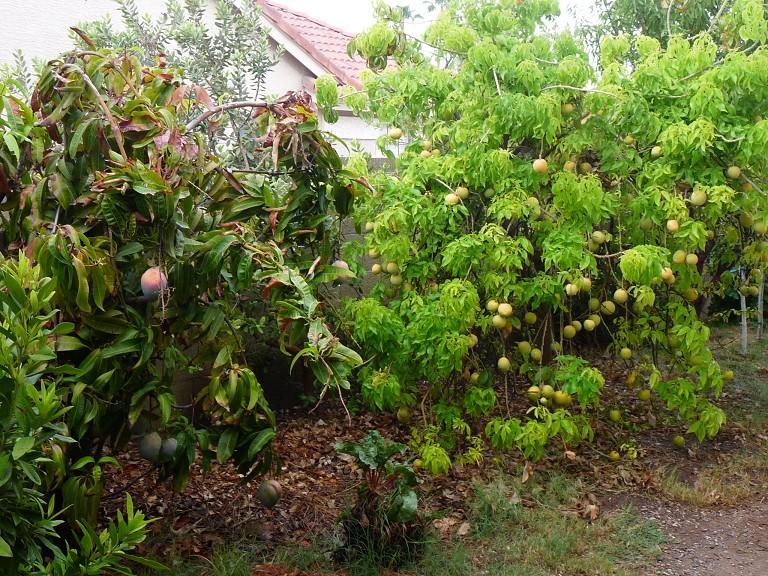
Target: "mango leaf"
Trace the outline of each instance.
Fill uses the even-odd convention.
[[[222,434],[217,445],[217,461],[222,464],[230,458],[234,452],[239,434],[238,428],[228,427]]]

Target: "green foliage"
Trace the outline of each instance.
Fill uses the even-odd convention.
[[[342,517],[342,526],[346,539],[346,552],[349,559],[373,551],[378,565],[396,565],[402,561],[402,556],[414,554],[408,548],[417,545],[416,536],[422,529],[418,511],[418,498],[414,488],[420,482],[409,464],[393,462],[392,458],[405,452],[406,446],[399,443],[388,443],[377,430],[372,430],[358,443],[350,442],[335,444],[334,450],[355,457],[358,465],[364,472],[364,482],[359,491],[357,501],[351,510]]]
[[[380,410],[421,401],[427,423],[438,431],[421,435],[422,447],[438,447],[442,454],[461,453],[472,433],[466,431],[469,418],[487,418],[486,435],[493,447],[517,450],[538,459],[555,436],[567,444],[591,438],[590,416],[599,408],[604,376],[582,356],[581,345],[597,342],[613,352],[630,347],[630,363],[700,440],[715,435],[725,417],[715,403],[724,383],[707,347],[709,332],[702,320],[711,296],[734,288],[733,268],[758,273],[765,264],[766,119],[764,13],[758,2],[726,4],[716,18],[710,2],[692,7],[675,3],[670,13],[671,38],[652,26],[641,35],[601,36],[601,68],[594,68],[584,49],[570,34],[548,35],[535,26],[553,10],[550,2],[522,2],[447,2],[425,35],[429,48],[403,35],[401,20],[382,10],[381,21],[349,45],[377,69],[385,57],[393,64],[379,74],[364,77],[367,105],[357,95],[353,106],[362,114],[403,129],[411,140],[398,144],[397,173],[365,174],[373,189],[358,194],[356,218],[367,225],[366,246],[385,272],[366,299],[349,305],[355,335],[369,358],[362,386],[368,398]],[[505,401],[512,385],[523,390],[532,384],[554,386],[560,402],[538,399],[532,409]],[[496,376],[481,387],[469,376],[486,372]],[[391,138],[382,138],[379,146],[394,157]],[[689,38],[676,34],[682,28],[702,32]],[[609,15],[603,24],[622,32]],[[496,311],[494,302],[506,304],[503,315]],[[613,2],[625,17],[630,8]],[[569,408],[572,394],[580,406]]]

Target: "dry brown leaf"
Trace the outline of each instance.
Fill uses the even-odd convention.
[[[526,483],[534,474],[534,470],[533,466],[530,461],[526,461],[524,467],[522,475],[522,484]]]

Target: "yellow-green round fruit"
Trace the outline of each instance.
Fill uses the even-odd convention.
[[[583,322],[583,329],[589,332],[593,331],[595,329],[596,325],[594,321],[590,319],[588,319]]]
[[[412,466],[415,469],[421,468],[423,465],[423,460],[418,458],[413,461]]]
[[[571,326],[578,332],[582,330],[583,327],[581,322],[577,320],[575,320],[571,322]]]
[[[370,248],[368,252],[369,257],[373,259],[377,259],[381,256],[376,248]]]
[[[489,188],[485,190],[483,194],[486,199],[490,199],[494,197],[495,195],[495,190],[491,188]]]
[[[697,206],[702,206],[707,202],[708,198],[707,193],[703,190],[697,189],[692,192],[690,200],[692,205]]]
[[[706,236],[707,240],[713,240],[715,236],[715,232],[712,230],[707,230],[706,232]]]
[[[568,339],[571,339],[575,337],[577,332],[575,328],[571,325],[568,325],[563,328],[563,336]]]
[[[422,141],[422,146],[423,150],[427,151],[431,151],[433,147],[432,141],[426,139]]]
[[[727,176],[732,179],[738,179],[741,175],[741,170],[739,166],[733,165],[727,169]]]
[[[739,217],[739,221],[742,227],[747,228],[751,228],[754,224],[754,218],[752,214],[748,213],[742,213]]]
[[[699,263],[699,257],[695,254],[692,252],[686,256],[685,259],[685,263],[689,265],[690,266],[697,266],[695,265]]]
[[[600,310],[602,314],[606,315],[610,315],[614,314],[616,310],[616,306],[614,302],[609,300],[605,300],[607,301],[602,302]]]
[[[532,325],[536,323],[538,319],[537,318],[536,314],[532,312],[527,312],[524,316],[524,320],[527,324]]]
[[[498,314],[508,319],[513,313],[513,309],[511,305],[507,303],[501,303],[498,307]]]
[[[561,112],[563,116],[567,116],[574,112],[574,106],[571,102],[567,102],[561,105]]]
[[[542,351],[538,348],[533,348],[531,351],[530,355],[532,360],[537,361],[537,362],[542,360],[543,355]]]
[[[666,283],[671,284],[675,282],[675,276],[671,268],[664,268],[662,271],[662,280]]]
[[[571,406],[572,402],[572,396],[560,390],[557,390],[554,395],[554,401],[555,405],[563,407]]]
[[[651,391],[648,389],[640,389],[637,394],[637,398],[641,401],[646,402],[650,400],[651,396]]]
[[[589,316],[589,319],[593,321],[594,322],[596,327],[600,325],[601,321],[602,321],[599,315],[595,314],[593,314]]]
[[[460,200],[459,196],[453,193],[449,193],[445,195],[444,200],[445,204],[449,206],[453,206],[458,204]]]
[[[668,232],[672,234],[676,233],[679,229],[679,225],[678,221],[674,219],[671,219],[667,221],[666,227]]]
[[[470,377],[471,381],[476,383],[477,382],[478,382],[480,377],[480,373],[478,372],[473,372]]]
[[[750,287],[747,285],[742,285],[739,289],[739,293],[743,296],[748,297],[750,294]]]
[[[432,156],[431,152],[426,150],[422,150],[420,153],[420,157],[424,158],[428,158]]]
[[[755,297],[753,296],[757,296],[759,293],[759,288],[756,286],[750,286],[749,289],[749,295]]]
[[[630,145],[634,144],[635,140],[633,136],[632,135],[628,135],[624,137],[623,142],[628,145]]]
[[[469,196],[469,191],[466,187],[460,186],[458,188],[457,186],[455,193],[459,198],[463,200],[468,198]]]
[[[389,130],[388,134],[389,138],[393,140],[397,140],[402,137],[403,133],[402,129],[398,127],[394,127]]]
[[[591,298],[588,302],[588,307],[591,312],[594,312],[600,309],[601,303],[598,298]]]
[[[681,265],[685,263],[687,255],[686,251],[682,250],[679,250],[675,251],[672,257],[672,261],[676,264]]]
[[[619,461],[621,458],[620,453],[614,450],[609,453],[609,459],[612,461]]]
[[[396,274],[399,272],[399,268],[397,264],[394,262],[390,262],[386,264],[385,269],[387,273],[391,275]]]
[[[489,312],[494,313],[498,310],[500,303],[496,300],[491,299],[493,300],[489,300],[486,304],[486,308]]]
[[[582,174],[587,174],[591,172],[592,170],[592,165],[588,162],[582,162],[579,166],[579,172]]]
[[[567,295],[572,297],[578,295],[578,294],[580,290],[577,284],[569,283],[565,285],[565,291]]]
[[[641,229],[642,230],[646,232],[650,231],[653,227],[653,223],[652,219],[648,218],[644,218],[640,220],[639,225]]]
[[[672,443],[674,447],[679,448],[683,448],[685,445],[685,438],[679,435],[676,435],[673,439]]]
[[[403,282],[403,278],[400,274],[395,274],[390,276],[390,283],[395,286],[400,286]]]
[[[589,277],[584,276],[577,280],[577,284],[581,290],[586,291],[590,291],[592,286],[592,283]]]
[[[729,381],[734,379],[734,374],[733,370],[728,370],[724,372],[723,371],[722,376],[723,380]]]
[[[688,288],[688,289],[684,291],[683,295],[686,300],[691,301],[695,301],[698,297],[699,296],[697,291],[693,288]]]
[[[499,358],[497,362],[497,366],[500,370],[505,372],[510,370],[511,367],[511,363],[509,359],[503,356]]]
[[[529,388],[526,393],[527,398],[531,401],[534,402],[538,401],[541,397],[541,391],[539,387],[534,385]]]
[[[536,206],[540,206],[540,202],[537,197],[530,196],[532,197],[527,198],[526,202],[528,206],[532,207]]]
[[[548,168],[548,164],[546,160],[540,158],[533,161],[533,170],[537,173],[541,174],[546,173]]]
[[[726,231],[726,241],[731,244],[736,244],[739,240],[739,235],[737,230],[733,227],[729,227]]]
[[[667,343],[671,348],[675,348],[678,346],[679,342],[679,337],[675,334],[669,334],[667,338]]]
[[[274,507],[280,499],[282,495],[282,486],[275,480],[265,480],[259,485],[258,498],[261,504],[267,508],[270,509]]]
[[[613,297],[614,302],[618,304],[624,304],[628,301],[629,295],[627,291],[620,288],[615,291]]]
[[[768,231],[768,227],[765,222],[761,221],[756,221],[753,225],[752,229],[756,234],[761,236],[765,235]]]
[[[651,150],[651,155],[653,158],[657,158],[661,156],[662,152],[662,147],[657,145],[658,146],[654,146]]]
[[[377,263],[374,263],[371,268],[371,272],[374,274],[379,274],[382,272],[382,268],[381,264]]]
[[[604,243],[605,241],[605,233],[601,231],[597,230],[592,233],[591,238],[594,243],[600,245]]]
[[[620,351],[620,357],[625,360],[627,360],[631,359],[632,355],[632,351],[631,349],[627,347],[623,347]]]
[[[477,335],[473,333],[469,335],[469,344],[470,348],[473,348],[478,344],[479,340]]]
[[[620,410],[616,409],[612,409],[609,413],[609,420],[615,423],[619,423],[620,422],[622,418]]]
[[[500,330],[505,328],[507,324],[507,322],[506,318],[498,314],[497,314],[493,316],[492,323],[494,327]]]
[[[411,416],[410,410],[404,406],[399,408],[396,415],[397,419],[400,423],[409,423]]]
[[[365,230],[366,232],[370,232],[374,230],[375,227],[375,223],[371,221],[365,223]]]
[[[530,343],[526,341],[522,341],[518,343],[518,350],[521,354],[526,355],[530,354],[532,350],[532,347]]]
[[[553,387],[549,384],[545,384],[545,385],[541,387],[541,393],[543,398],[549,399],[553,399],[555,395],[555,391]]]
[[[563,167],[564,171],[570,172],[574,172],[576,168],[576,163],[572,161],[568,160],[570,161],[566,161]]]

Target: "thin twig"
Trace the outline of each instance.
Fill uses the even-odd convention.
[[[210,117],[221,112],[243,108],[264,108],[269,107],[267,103],[255,101],[240,101],[220,105],[206,111],[197,117],[191,120],[186,126],[186,131],[191,131],[201,123]]]
[[[722,15],[730,0],[725,0],[712,20],[705,34],[711,34],[715,26]]]
[[[614,97],[618,97],[618,95],[610,92],[604,91],[598,89],[584,88],[566,85],[553,85],[542,88],[542,92],[554,89],[568,89],[577,91],[585,93],[593,93],[602,94]]]
[[[496,67],[492,68],[494,78],[497,90],[497,92],[500,98],[502,95],[500,85],[497,73],[495,68]]]

